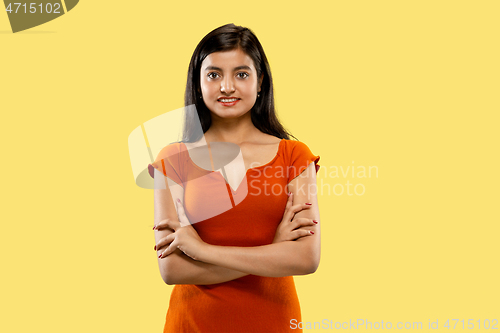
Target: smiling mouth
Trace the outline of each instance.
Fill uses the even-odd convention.
[[[236,101],[240,99],[238,98],[222,98],[217,100],[220,102],[225,103],[231,103]]]

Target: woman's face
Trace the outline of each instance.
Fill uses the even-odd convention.
[[[201,80],[201,88],[203,99],[205,104],[212,113],[212,117],[229,118],[234,118],[239,117],[247,113],[254,106],[263,76],[262,74],[259,81],[253,60],[245,52],[238,48],[234,50],[221,52],[215,52],[208,55],[202,63],[200,76]]]

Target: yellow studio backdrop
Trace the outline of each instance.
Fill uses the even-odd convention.
[[[406,330],[429,331],[429,322],[439,326],[432,331],[471,331],[500,328],[498,256],[499,252],[499,132],[500,22],[498,1],[292,1],[212,2],[200,1],[110,2],[83,0],[68,13],[35,28],[13,34],[3,6],[0,15],[0,94],[2,163],[1,256],[1,332],[162,332],[171,288],[162,281],[155,257],[153,223],[153,191],[135,186],[126,139],[134,128],[159,115],[182,107],[188,64],[196,44],[211,30],[228,22],[249,27],[257,34],[267,54],[274,79],[278,115],[288,129],[321,158],[318,184],[322,234],[322,260],[316,273],[295,278],[303,317],[304,331],[347,330],[346,322],[367,323],[356,328],[360,331],[399,326]]]

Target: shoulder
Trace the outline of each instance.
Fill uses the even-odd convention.
[[[289,182],[300,174],[314,161],[316,172],[318,171],[320,167],[318,163],[320,156],[313,154],[308,146],[304,142],[293,140],[284,140],[283,151],[283,159],[288,168],[288,182]]]
[[[175,142],[169,144],[160,150],[157,154],[155,160],[152,164],[153,168],[160,169],[167,161],[167,164],[171,164],[175,165],[182,162],[185,158],[185,154],[186,150],[184,144],[181,142]]]
[[[291,140],[284,139],[283,150],[286,156],[290,157],[295,155],[306,154],[311,153],[311,151],[307,145],[301,141]]]
[[[168,158],[173,157],[185,150],[184,147],[185,147],[183,143],[181,142],[175,142],[169,144],[161,149],[158,153],[156,157],[155,162]]]

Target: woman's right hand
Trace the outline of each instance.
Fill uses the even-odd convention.
[[[310,236],[314,234],[313,232],[301,227],[315,226],[318,222],[311,219],[304,218],[300,218],[294,219],[294,215],[300,211],[311,208],[311,204],[306,203],[302,204],[293,205],[293,195],[294,194],[290,193],[286,206],[282,221],[280,223],[275,234],[274,239],[272,243],[277,243],[285,241],[292,241],[300,238]]]

